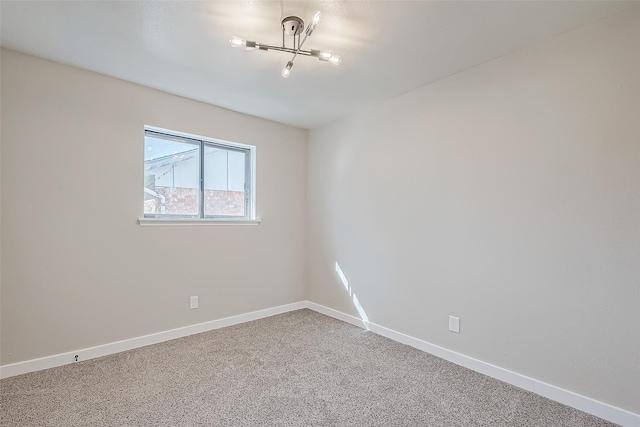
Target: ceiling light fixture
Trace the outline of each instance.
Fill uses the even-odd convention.
[[[293,54],[293,56],[286,64],[281,74],[285,78],[289,77],[295,59],[297,55],[316,57],[321,61],[328,62],[338,66],[341,62],[340,56],[334,54],[329,50],[303,50],[302,47],[307,39],[313,32],[319,23],[322,16],[321,12],[317,11],[304,32],[304,38],[300,39],[304,28],[304,21],[300,18],[296,16],[288,15],[281,21],[282,36],[282,46],[274,46],[246,40],[235,36],[231,37],[230,42],[232,47],[243,47],[247,50],[260,50],[264,51],[273,50]],[[285,40],[285,36],[289,36],[293,38],[292,47],[286,47]]]

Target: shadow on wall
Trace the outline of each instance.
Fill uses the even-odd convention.
[[[336,261],[335,267],[337,274],[353,303],[366,329],[369,330],[369,320],[367,315],[365,311],[361,305],[356,295],[352,290],[347,279],[339,265]]]

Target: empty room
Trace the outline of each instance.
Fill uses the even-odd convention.
[[[0,426],[640,426],[640,1],[420,1],[284,0],[186,1],[0,1]]]

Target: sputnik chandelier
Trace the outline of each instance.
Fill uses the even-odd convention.
[[[328,62],[335,65],[339,65],[341,61],[340,55],[335,55],[332,51],[324,50],[303,50],[302,47],[307,39],[313,32],[319,23],[322,15],[318,10],[304,32],[304,36],[301,41],[301,35],[304,28],[304,21],[297,16],[289,15],[282,19],[281,23],[282,35],[282,46],[274,46],[246,40],[239,37],[233,36],[230,41],[232,47],[245,47],[246,50],[261,50],[265,51],[272,50],[293,54],[293,56],[287,63],[282,71],[282,76],[285,78],[289,77],[295,58],[299,55],[316,57],[321,61]],[[290,36],[293,40],[292,47],[286,47],[285,42],[285,36]]]

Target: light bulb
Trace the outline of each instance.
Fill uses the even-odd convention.
[[[314,31],[321,19],[322,15],[320,11],[317,11],[312,19],[312,20],[307,28],[306,33],[307,36],[311,36],[312,32]]]
[[[230,43],[232,47],[235,47],[246,46],[246,40],[243,39],[236,36],[232,36],[230,40]]]
[[[324,61],[328,61],[333,55],[332,51],[326,51],[322,50],[324,51],[320,51],[319,56],[319,60]]]
[[[338,65],[341,63],[341,57],[338,55],[332,55],[330,59],[328,60],[331,64]]]
[[[284,78],[288,78],[290,74],[291,69],[293,65],[293,61],[289,61],[284,68],[282,72],[283,79]]]
[[[320,11],[317,11],[314,15],[312,19],[311,25],[315,28],[321,20],[322,14]]]

